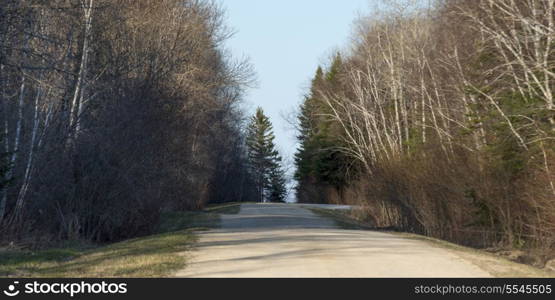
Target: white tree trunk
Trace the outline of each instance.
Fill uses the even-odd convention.
[[[83,4],[85,28],[84,37],[81,56],[81,60],[77,79],[70,111],[70,120],[69,124],[72,134],[69,136],[73,139],[77,138],[81,129],[80,119],[82,115],[84,106],[83,99],[85,87],[84,86],[84,81],[87,74],[87,67],[88,63],[90,35],[92,28],[92,16],[94,0],[89,0],[88,5]]]
[[[25,196],[31,179],[31,173],[34,161],[34,155],[39,125],[39,102],[42,95],[42,88],[39,84],[35,98],[34,104],[33,123],[33,127],[32,131],[28,157],[22,184],[18,196],[16,203],[16,215],[20,212],[23,207],[24,203]]]
[[[21,83],[20,88],[20,93],[18,98],[17,111],[17,119],[16,130],[14,138],[13,149],[9,151],[9,146],[7,152],[12,152],[9,159],[9,165],[8,172],[6,172],[6,179],[11,179],[13,175],[13,171],[16,166],[16,164],[18,157],[21,139],[21,134],[23,123],[23,112],[24,100],[26,85],[26,80],[25,75],[22,75]],[[7,188],[3,191],[2,201],[2,205],[4,210],[3,214],[5,214],[5,206],[7,202]],[[6,122],[5,127],[5,131],[9,134],[8,129]],[[6,137],[6,141],[7,139],[10,137]]]

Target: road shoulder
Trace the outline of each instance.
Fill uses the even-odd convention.
[[[555,278],[555,272],[537,268],[532,266],[511,261],[503,257],[482,250],[466,247],[445,241],[433,238],[415,234],[389,231],[379,231],[386,233],[405,238],[425,242],[434,247],[444,249],[461,258],[472,263],[495,277],[502,278]],[[352,230],[373,230],[370,226],[355,219],[351,218],[342,211],[334,210],[328,210],[320,208],[309,208],[315,213],[321,216],[333,219],[340,228]]]

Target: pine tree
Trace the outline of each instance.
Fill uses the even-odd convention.
[[[318,68],[312,82],[310,93],[300,107],[298,140],[300,145],[295,156],[296,169],[295,178],[298,182],[297,191],[297,198],[300,202],[323,201],[324,195],[313,193],[307,196],[306,191],[310,190],[319,192],[324,187],[332,187],[339,190],[346,184],[346,168],[349,164],[345,155],[339,149],[343,147],[341,137],[342,131],[338,123],[326,116],[332,115],[331,108],[318,97],[327,91],[334,92],[341,90],[341,84],[340,77],[343,66],[341,55],[337,54],[333,59],[328,70],[324,72],[322,68]]]
[[[285,184],[284,173],[281,166],[282,159],[274,144],[275,137],[273,131],[273,127],[269,119],[264,113],[262,109],[258,108],[255,115],[251,119],[250,123],[248,127],[247,143],[249,154],[249,158],[253,174],[257,182],[257,188],[260,202],[264,202],[268,200],[274,202],[283,202],[285,198]]]
[[[333,58],[331,65],[328,72],[326,73],[325,77],[328,84],[329,85],[330,85],[332,89],[338,88],[339,83],[340,84],[338,76],[340,74],[343,67],[343,61],[342,57],[340,53],[337,53]]]
[[[305,99],[300,108],[299,123],[299,135],[297,136],[300,146],[295,156],[295,161],[297,168],[295,175],[295,178],[299,181],[309,176],[314,168],[313,167],[314,155],[317,147],[314,142],[316,136],[318,132],[318,102],[316,98],[317,90],[319,86],[324,80],[324,70],[319,66],[312,82],[311,91],[309,95]]]
[[[287,194],[286,185],[285,173],[280,164],[275,162],[272,167],[269,174],[269,187],[267,197],[270,202],[279,202],[283,203],[286,202],[286,198]],[[281,157],[277,159],[281,162]]]

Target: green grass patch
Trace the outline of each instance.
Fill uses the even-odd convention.
[[[165,233],[183,230],[187,229],[192,230],[206,230],[220,227],[220,215],[216,213],[206,212],[167,212],[162,214],[161,221],[157,231],[160,233]]]
[[[239,214],[241,207],[241,203],[227,203],[229,204],[210,205],[204,211],[190,212],[167,212],[162,214],[161,221],[158,230],[159,233],[163,233],[186,229],[199,230],[205,230],[219,228],[221,223],[221,219],[220,215],[224,215]]]
[[[229,215],[234,215],[239,213],[241,209],[241,203],[229,203],[227,204],[214,205],[208,206],[205,210],[205,212],[220,214]]]
[[[186,258],[181,254],[190,248],[195,240],[194,236],[191,231],[186,230],[134,239],[98,248],[85,250],[77,248],[50,249],[41,251],[7,250],[0,250],[0,277],[52,277],[56,278],[73,277],[86,278],[111,277],[165,277],[186,266]]]
[[[51,277],[55,278],[66,277],[94,278],[101,277],[163,277],[168,276],[185,267],[187,258],[182,254],[192,248],[196,240],[194,232],[219,227],[220,221],[220,212],[232,212],[236,210],[235,206],[228,205],[203,212],[172,212],[163,214],[156,235],[133,239],[105,246],[72,243],[59,248],[36,251],[20,249],[0,249],[0,277]]]

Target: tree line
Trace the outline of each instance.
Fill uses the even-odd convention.
[[[361,205],[366,212],[360,216],[378,227],[416,232],[468,245],[488,247],[502,245],[533,249],[548,257],[555,247],[555,112],[553,93],[555,85],[555,0],[438,0],[434,1],[395,1],[358,20],[353,38],[346,50],[333,56],[328,65],[317,70],[309,91],[299,109],[299,150],[296,156],[298,188],[297,197],[302,202],[348,203]]]
[[[256,201],[260,196],[255,184],[260,180],[252,172],[246,144],[245,116],[240,107],[245,88],[252,83],[253,73],[248,62],[237,60],[230,56],[224,45],[232,32],[225,25],[224,12],[215,2],[200,0],[4,0],[0,5],[0,182],[0,240],[32,243],[68,239],[85,239],[102,242],[122,239],[152,232],[162,211],[199,209],[210,203],[237,201]]]

